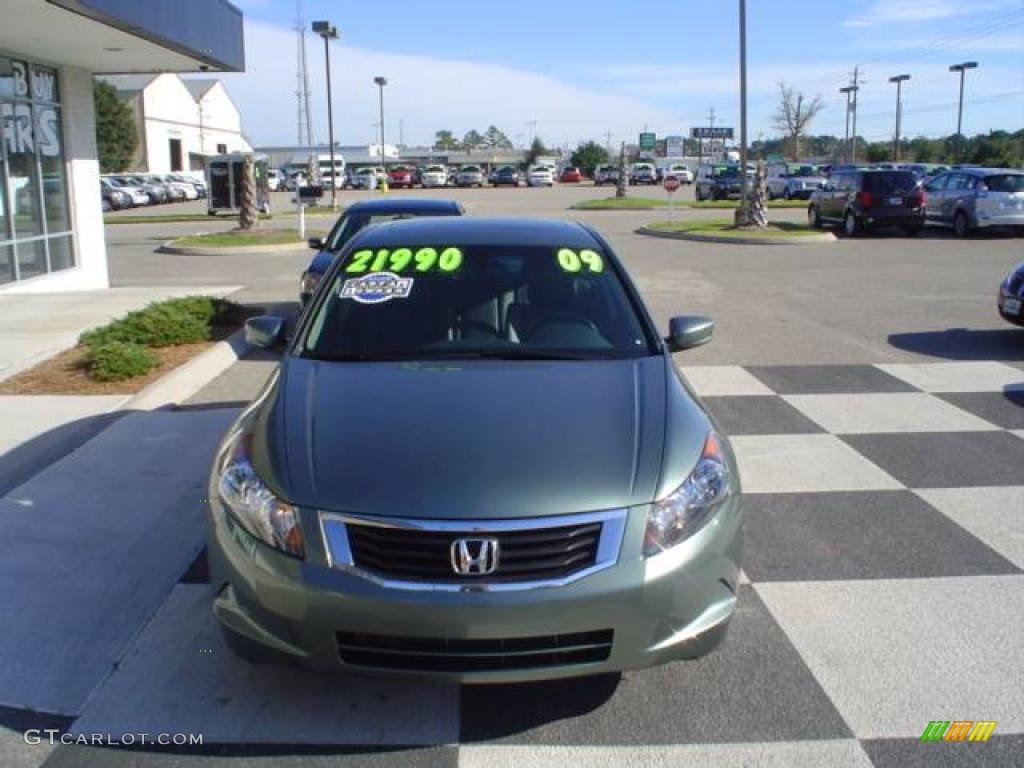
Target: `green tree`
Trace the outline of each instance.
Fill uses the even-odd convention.
[[[533,165],[539,157],[549,154],[549,150],[544,144],[540,137],[535,137],[527,153],[525,160],[527,166]]]
[[[893,151],[891,142],[873,142],[867,146],[866,160],[873,163],[882,162],[890,160]]]
[[[602,146],[593,141],[589,141],[579,146],[578,146],[571,156],[571,164],[580,168],[583,173],[588,176],[592,176],[597,165],[607,163],[609,158],[607,150]]]
[[[461,146],[458,140],[450,130],[440,130],[435,133],[435,139],[433,148],[437,150],[452,151],[460,150]]]
[[[134,113],[130,106],[120,99],[115,88],[109,84],[101,81],[94,81],[94,101],[96,117],[96,137],[98,154],[101,171],[105,173],[125,171],[130,164],[138,143]]]
[[[512,149],[513,145],[506,135],[495,126],[490,124],[483,137],[483,146],[488,149]]]
[[[466,152],[471,152],[484,146],[484,138],[479,132],[474,129],[467,132],[464,136],[462,142],[462,147]]]

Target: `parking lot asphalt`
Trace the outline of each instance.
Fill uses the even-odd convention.
[[[132,607],[107,627],[83,655],[89,665],[68,665],[66,686],[54,679],[44,657],[0,671],[0,766],[197,766],[235,764],[270,766],[894,766],[1019,765],[1024,743],[1024,333],[1001,322],[994,308],[996,284],[1024,254],[1024,239],[996,235],[956,240],[944,231],[913,239],[883,234],[819,245],[777,246],[716,245],[651,239],[635,234],[636,227],[662,216],[657,212],[579,212],[565,210],[574,201],[595,196],[593,188],[531,189],[391,193],[457,197],[472,214],[564,216],[590,222],[612,241],[663,328],[672,314],[707,313],[718,323],[713,344],[676,356],[689,381],[734,443],[745,488],[745,558],[738,612],[724,646],[706,659],[606,678],[527,686],[458,688],[434,683],[322,676],[245,664],[232,657],[214,629],[204,565],[201,497],[189,504],[184,490],[202,496],[211,435],[256,392],[275,366],[274,356],[261,353],[240,361],[176,412],[123,419],[66,460],[108,504],[97,508],[94,536],[108,530],[128,547],[147,529],[148,558],[127,558],[122,575]],[[171,236],[230,223],[108,226],[114,284],[242,284],[239,300],[271,306],[294,301],[306,255],[194,257],[153,254],[154,244]],[[140,452],[121,469],[145,475],[155,524],[166,527],[177,509],[190,526],[186,534],[141,525],[117,533],[109,524],[110,506],[125,501],[102,474],[88,479],[89,453],[157,436],[158,451],[173,454],[188,439],[191,458],[162,477]],[[204,748],[178,751],[70,746],[27,747],[16,729],[43,722],[77,733],[204,732]],[[920,743],[930,720],[997,720],[988,743]],[[29,524],[26,509],[57,515],[56,500],[41,476],[4,499],[9,518]],[[5,689],[39,696],[32,716]],[[80,615],[66,612],[54,626],[73,632]],[[8,616],[31,605],[15,589]],[[678,211],[678,216],[728,216],[730,211]],[[801,210],[772,212],[797,221]]]

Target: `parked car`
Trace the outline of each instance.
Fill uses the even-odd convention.
[[[354,171],[350,178],[353,189],[372,190],[378,188],[378,175],[376,169],[372,167],[365,167]]]
[[[569,166],[564,168],[559,178],[560,183],[578,183],[582,181],[582,175],[578,167]]]
[[[126,191],[118,188],[111,184],[108,180],[101,178],[100,183],[100,187],[103,211],[118,210],[131,207],[133,203],[131,195]]]
[[[490,183],[494,186],[509,186],[518,187],[520,183],[520,175],[518,169],[510,165],[502,166],[495,170],[490,179]]]
[[[809,199],[815,190],[819,189],[825,185],[826,179],[817,166],[809,164],[789,163],[774,163],[767,166],[766,171],[766,182],[767,196],[769,200],[780,198],[787,200],[798,199]]]
[[[285,184],[285,188],[289,191],[297,191],[299,187],[306,186],[308,185],[308,174],[304,171],[293,171],[288,177]]]
[[[120,177],[110,176],[102,177],[109,185],[126,193],[131,199],[132,206],[143,206],[151,204],[151,197],[143,188]]]
[[[389,187],[396,188],[403,188],[407,189],[412,188],[414,181],[413,173],[411,168],[403,165],[393,166],[387,173]]]
[[[1000,227],[1011,227],[1024,232],[1024,172],[1006,169],[967,168],[939,175],[925,184],[927,194],[926,214],[928,223],[951,226],[957,236],[962,237],[979,228]]]
[[[594,178],[594,186],[601,186],[605,184],[617,184],[619,176],[618,166],[610,164],[602,164],[595,167]]]
[[[160,188],[166,193],[166,202],[181,202],[186,200],[186,192],[182,187],[174,183],[165,180],[163,176],[155,174],[147,174],[140,177],[144,182]]]
[[[629,184],[636,185],[648,184],[653,185],[657,183],[656,167],[651,163],[640,162],[632,164],[629,174]]]
[[[694,181],[694,177],[693,173],[686,164],[679,162],[673,162],[662,167],[662,182],[666,176],[674,176],[679,179],[680,183],[684,185],[691,185]]]
[[[482,169],[476,165],[464,165],[457,171],[455,182],[456,186],[461,187],[482,187],[485,181]]]
[[[1005,320],[1016,325],[1024,326],[1024,261],[1012,270],[1001,284],[997,296],[997,307],[1000,314]]]
[[[555,180],[554,169],[547,165],[535,165],[528,170],[527,177],[527,185],[531,187],[538,187],[540,186],[553,187]]]
[[[901,227],[910,235],[920,234],[925,222],[926,192],[909,171],[897,170],[844,170],[833,173],[826,185],[812,194],[808,208],[808,222],[814,228],[838,224],[846,236],[852,237],[864,231],[881,227]]]
[[[440,165],[429,165],[423,168],[421,175],[421,183],[424,188],[434,188],[447,186],[448,182],[448,173],[444,166]]]
[[[183,174],[170,174],[170,178],[176,182],[191,185],[195,191],[198,199],[206,199],[208,193],[205,181],[192,176],[187,176]]]
[[[740,199],[742,193],[742,181],[739,166],[731,163],[723,164],[704,164],[699,167],[695,184],[695,197],[698,202],[706,200]]]
[[[303,307],[308,303],[321,279],[348,241],[364,228],[374,224],[408,218],[432,216],[462,216],[465,210],[458,202],[428,198],[399,199],[382,197],[357,202],[349,206],[336,222],[326,238],[311,238],[307,244],[318,252],[302,275],[300,281],[300,300]]]
[[[198,199],[198,193],[195,186],[191,183],[176,180],[168,173],[163,175],[154,175],[153,178],[163,183],[172,189],[180,192],[180,199],[189,201]]]
[[[283,349],[279,366],[262,392],[227,431],[211,465],[207,510],[209,575],[215,617],[235,654],[253,661],[285,660],[319,670],[376,672],[476,683],[498,683],[612,673],[703,656],[720,644],[737,607],[742,519],[739,471],[729,442],[687,385],[671,354],[710,342],[714,322],[703,316],[674,317],[664,331],[655,327],[621,261],[604,238],[584,224],[565,221],[432,217],[375,225],[355,235],[331,266],[286,343],[283,317],[250,317],[245,330],[250,344]]]
[[[268,188],[272,191],[276,191],[283,190],[285,187],[286,178],[283,172],[278,169],[268,169],[267,174],[267,178]]]
[[[142,190],[147,196],[151,205],[167,203],[169,196],[168,190],[161,185],[153,184],[145,180],[142,176],[125,175],[114,177],[121,180],[128,184],[134,186]]]

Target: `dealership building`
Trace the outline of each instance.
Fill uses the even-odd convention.
[[[244,70],[243,14],[227,0],[0,0],[0,292],[40,292],[101,289],[109,286],[100,195],[92,80],[96,74],[140,74],[170,72],[227,72]]]

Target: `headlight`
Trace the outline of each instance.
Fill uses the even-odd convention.
[[[701,456],[692,472],[673,493],[652,505],[648,516],[644,544],[644,556],[651,556],[675,546],[691,536],[702,527],[733,491],[729,466],[724,454],[721,439],[713,432],[708,432]]]
[[[306,272],[302,275],[300,292],[306,294],[312,294],[316,289],[321,278],[321,274]]]
[[[251,433],[241,432],[236,435],[228,449],[219,471],[218,490],[220,499],[241,525],[251,534],[270,546],[300,558],[304,556],[303,540],[298,521],[298,511],[296,507],[276,497],[260,479],[250,460]]]

